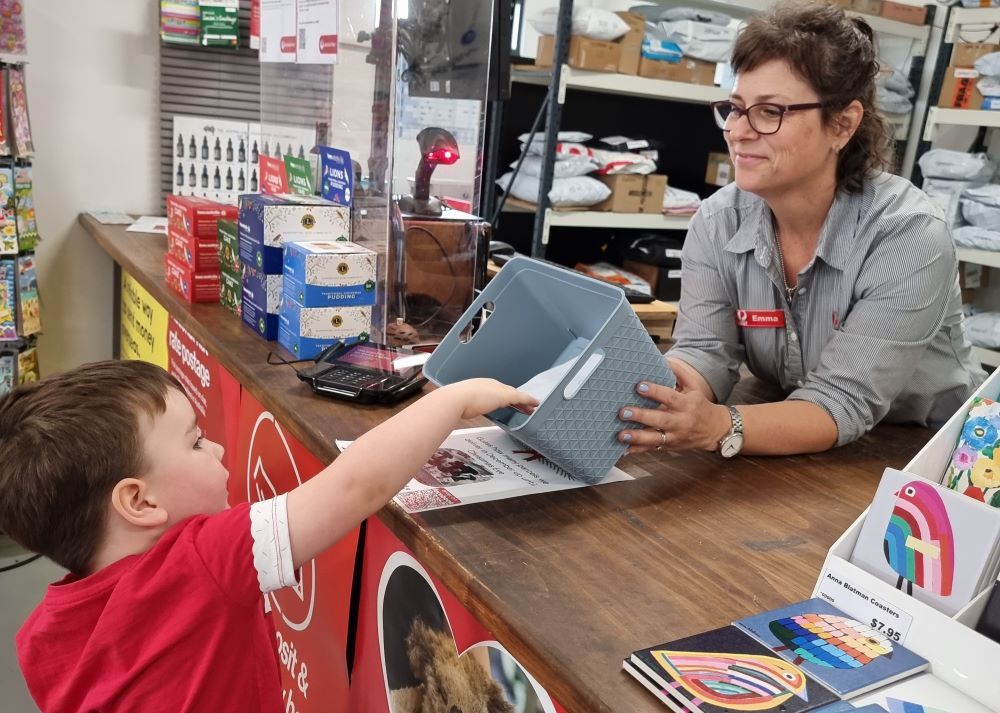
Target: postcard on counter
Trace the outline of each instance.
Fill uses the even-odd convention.
[[[587,484],[575,479],[540,454],[515,440],[498,427],[455,430],[409,483],[395,496],[394,501],[408,512],[418,512],[545,492],[583,487]],[[629,474],[613,467],[598,485],[633,479]],[[337,441],[336,445],[343,451],[352,441]]]
[[[850,698],[926,669],[928,662],[869,625],[853,619],[822,599],[815,598],[739,620],[733,623],[783,658],[801,667],[808,674],[844,698]]]
[[[133,221],[125,230],[128,232],[157,233],[166,235],[167,231],[168,221],[167,217],[147,216],[141,216]]]
[[[633,669],[640,671],[646,680],[636,678],[674,710],[684,713],[724,713],[732,711],[773,710],[785,713],[803,713],[837,702],[838,697],[809,676],[797,666],[781,658],[736,626],[728,626],[633,652],[625,662],[625,670],[635,676]]]
[[[131,225],[136,219],[127,213],[116,211],[92,210],[86,213],[91,216],[100,223],[109,225],[120,224]]]

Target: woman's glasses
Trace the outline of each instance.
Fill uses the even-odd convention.
[[[750,126],[756,133],[766,135],[775,133],[780,129],[784,115],[789,112],[819,108],[824,104],[820,102],[786,105],[765,102],[754,104],[745,108],[738,106],[728,99],[711,103],[714,116],[718,127],[724,131],[730,131],[741,116],[746,116]]]

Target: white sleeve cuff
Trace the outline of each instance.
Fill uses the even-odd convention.
[[[252,504],[250,508],[250,525],[253,542],[252,553],[261,593],[267,593],[285,587],[296,585],[297,580],[291,554],[287,512],[286,493],[268,500]]]

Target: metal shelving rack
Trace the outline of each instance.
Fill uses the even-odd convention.
[[[544,257],[551,227],[581,227],[630,228],[669,230],[686,230],[689,221],[688,217],[645,214],[633,215],[629,214],[579,211],[556,211],[550,207],[547,196],[552,184],[558,129],[567,90],[572,89],[621,95],[648,97],[663,101],[705,104],[728,97],[728,89],[613,73],[579,70],[566,65],[573,4],[573,0],[560,0],[553,60],[551,71],[512,70],[510,81],[550,87],[546,99],[543,162],[536,202],[531,251],[532,256]],[[912,57],[924,58],[931,36],[931,27],[927,25],[914,25],[868,15],[862,15],[876,31],[914,40]],[[747,16],[765,9],[772,0],[709,0],[708,4],[717,5],[737,15]],[[894,135],[897,140],[914,143],[921,127],[913,125],[910,116],[889,119],[896,127]],[[525,212],[525,208],[505,204],[504,212]],[[904,0],[907,4],[924,5],[920,0]]]

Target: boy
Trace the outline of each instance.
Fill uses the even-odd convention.
[[[260,503],[228,507],[223,448],[200,434],[193,410],[179,384],[163,369],[140,361],[107,361],[87,365],[21,388],[0,399],[0,528],[28,549],[44,554],[71,572],[51,587],[16,637],[19,661],[33,699],[45,713],[68,711],[282,711],[273,626],[265,613],[261,594],[295,584],[295,571],[385,504],[428,459],[460,419],[475,417],[505,406],[534,407],[535,399],[490,379],[470,380],[435,390],[363,436],[319,474],[285,495]]]

